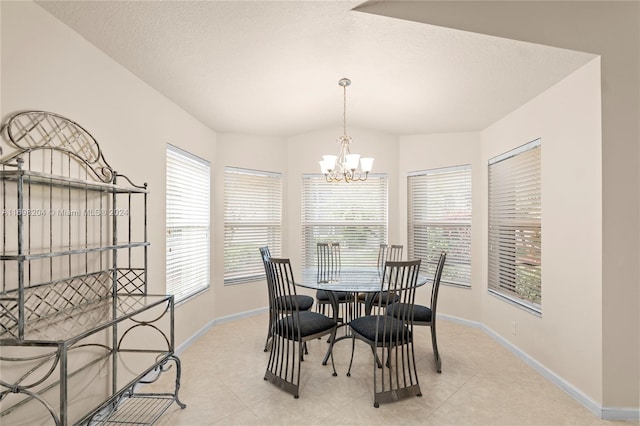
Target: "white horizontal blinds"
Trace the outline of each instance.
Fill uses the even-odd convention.
[[[365,182],[351,182],[327,183],[322,175],[303,175],[302,229],[303,249],[303,267],[316,267],[316,242],[340,242],[342,268],[366,265],[376,267],[379,245],[387,241],[387,176],[379,174],[370,174]]]
[[[166,266],[167,294],[174,294],[176,302],[184,299],[208,287],[210,275],[210,166],[209,162],[171,145],[167,145],[166,188]]]
[[[269,246],[271,255],[275,257],[281,255],[282,215],[282,175],[277,173],[225,167],[224,204],[224,280],[225,284],[237,283],[263,279],[265,273],[263,263],[259,253],[259,248],[263,246]]]
[[[489,291],[496,293],[537,312],[541,312],[541,146],[540,139],[489,161],[489,224],[488,273]]]
[[[465,165],[448,168],[436,169],[411,173],[408,177],[408,259],[422,259],[421,269],[425,274],[434,275],[441,251],[447,252],[447,258],[441,281],[445,283],[467,286],[471,286],[471,216],[472,212],[471,197],[471,165]]]

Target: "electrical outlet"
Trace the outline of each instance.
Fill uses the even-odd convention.
[[[511,330],[513,335],[517,335],[517,325],[516,321],[512,321],[511,324]]]

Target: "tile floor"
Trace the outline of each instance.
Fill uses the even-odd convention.
[[[296,399],[263,379],[268,356],[263,350],[267,319],[267,313],[215,326],[180,355],[183,371],[180,399],[188,405],[183,411],[174,403],[157,424],[194,426],[215,425],[607,425],[637,425],[639,422],[617,422],[601,420],[563,391],[544,378],[481,330],[446,321],[439,321],[438,337],[443,363],[441,375],[435,371],[428,327],[417,327],[416,355],[421,373],[420,382],[423,396],[382,405],[377,409],[373,407],[371,368],[373,361],[370,350],[363,342],[357,342],[352,377],[346,377],[351,347],[350,340],[338,341],[334,353],[338,376],[333,378],[330,365],[322,366],[321,361],[327,347],[326,339],[309,342],[309,353],[302,365],[300,398]],[[171,379],[168,374],[160,382]],[[153,386],[163,386],[167,383],[158,383]]]

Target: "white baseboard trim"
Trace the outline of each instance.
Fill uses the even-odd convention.
[[[177,347],[175,351],[176,355],[179,355],[207,332],[211,328],[218,324],[222,324],[228,322],[261,314],[268,311],[268,307],[267,307],[257,309],[214,319],[207,323],[199,330],[183,343]]]
[[[602,414],[601,418],[607,420],[640,420],[640,409],[618,408],[610,408],[606,407],[602,409]]]
[[[438,314],[438,319],[440,319],[464,325],[474,328],[479,328],[486,333],[548,380],[563,390],[593,413],[600,418],[607,420],[640,420],[640,409],[603,407],[581,391],[549,369],[508,341],[491,329],[483,324],[478,322],[444,314]]]

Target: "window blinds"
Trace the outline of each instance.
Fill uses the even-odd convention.
[[[343,269],[351,266],[376,265],[379,245],[387,242],[387,176],[380,174],[370,174],[365,182],[337,183],[327,183],[322,175],[303,175],[302,225],[303,257],[303,267],[316,267],[316,242],[339,242],[341,247],[341,264]]]
[[[259,247],[269,246],[271,256],[279,256],[281,252],[282,226],[282,175],[277,173],[225,167],[224,200],[224,280],[225,284],[231,284],[256,280],[264,278],[264,267],[259,252]]]
[[[421,268],[423,273],[434,275],[441,251],[447,252],[447,259],[441,280],[445,283],[466,286],[471,285],[471,166],[465,165],[455,167],[427,170],[412,173],[407,177],[408,199],[408,254],[410,259],[420,258],[423,262]]]
[[[209,232],[210,218],[210,166],[209,162],[171,145],[167,145],[166,186],[166,279],[167,293],[175,296],[176,303],[204,289],[209,286],[210,254]]]
[[[488,279],[489,291],[506,298],[536,312],[541,313],[541,147],[540,138],[530,143],[504,154],[489,161],[489,220]]]

